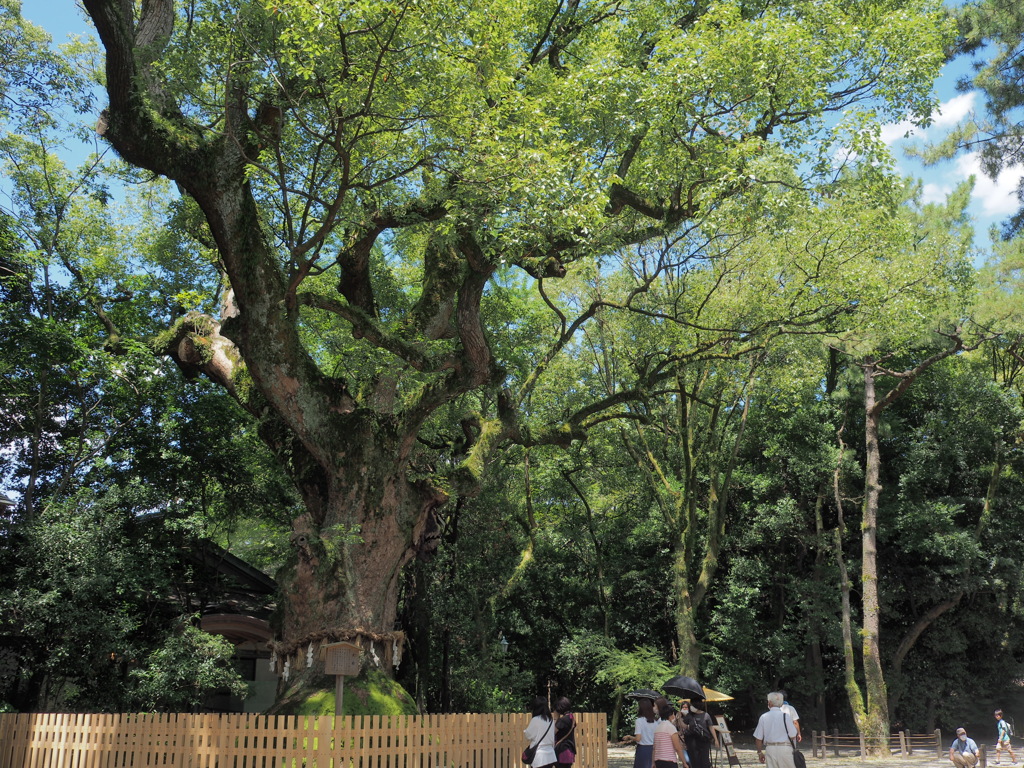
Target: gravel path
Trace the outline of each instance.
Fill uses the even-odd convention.
[[[952,768],[952,764],[944,757],[939,761],[933,751],[916,753],[908,758],[897,756],[888,759],[882,758],[871,758],[861,759],[855,755],[839,756],[830,755],[824,758],[813,758],[810,754],[810,744],[805,742],[799,746],[804,753],[809,768]],[[608,768],[633,768],[634,748],[609,745],[608,752]],[[734,748],[741,768],[757,768],[759,763],[754,745],[750,743],[735,743]],[[728,760],[724,751],[718,753],[712,752],[715,768],[728,768]],[[993,767],[989,761],[989,768]]]

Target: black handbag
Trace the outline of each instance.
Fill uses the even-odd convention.
[[[706,725],[710,718],[705,712],[699,720],[693,713],[689,717],[689,733],[699,741],[704,742],[708,742],[712,741],[712,736]]]
[[[806,762],[805,757],[801,751],[796,748],[792,738],[788,735],[788,726],[786,730],[788,738],[793,749],[793,761],[796,768],[806,768]],[[784,726],[786,721],[786,716],[783,712],[784,722]]]
[[[528,745],[523,751],[521,758],[522,765],[532,765],[537,750],[540,744],[546,736],[548,731],[550,731],[553,721],[553,719],[536,745]]]

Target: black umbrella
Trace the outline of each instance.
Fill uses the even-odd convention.
[[[646,699],[655,700],[663,695],[651,689],[639,689],[626,694],[625,698],[633,700]]]
[[[693,698],[703,700],[705,697],[705,692],[701,685],[692,678],[680,675],[671,679],[663,684],[662,688],[667,694],[684,698]]]

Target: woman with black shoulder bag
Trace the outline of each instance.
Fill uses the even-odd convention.
[[[532,711],[533,716],[524,733],[530,744],[522,757],[526,758],[531,751],[530,759],[522,761],[533,768],[547,768],[556,764],[557,760],[554,749],[555,737],[551,715],[545,696],[535,696]]]

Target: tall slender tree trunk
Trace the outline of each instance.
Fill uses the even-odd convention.
[[[825,696],[826,685],[822,641],[825,631],[824,622],[820,614],[816,612],[812,616],[810,627],[810,638],[808,652],[808,678],[811,682],[814,706],[815,722],[819,724],[822,730],[827,730],[827,714]],[[814,511],[815,527],[815,559],[812,574],[815,592],[821,594],[826,593],[824,565],[828,550],[824,528],[823,512],[827,488],[823,484],[816,498]]]
[[[876,401],[875,382],[876,370],[871,360],[865,366],[865,497],[862,514],[862,635],[866,701],[861,733],[868,737],[873,753],[889,754],[888,743],[889,723],[888,698],[879,645],[880,621],[877,550],[878,508],[881,489],[880,474],[879,423],[882,411]]]
[[[865,717],[865,708],[863,694],[856,680],[856,664],[853,641],[851,587],[843,549],[843,540],[846,530],[840,482],[843,457],[847,447],[842,438],[843,429],[841,427],[837,437],[839,444],[839,456],[833,475],[833,490],[837,511],[837,525],[834,531],[834,552],[839,576],[841,603],[842,646],[844,662],[844,685],[853,716],[859,732],[863,732]]]
[[[815,719],[823,730],[827,730],[828,722],[826,703],[826,678],[822,648],[822,641],[826,634],[826,619],[822,613],[814,613],[810,627],[810,643],[808,663],[808,676],[812,683]],[[814,508],[815,537],[814,542],[814,563],[812,575],[816,591],[821,594],[826,594],[826,565],[832,549],[826,529],[824,514],[829,493],[829,483],[823,479],[816,496]],[[837,386],[840,370],[840,359],[836,350],[829,348],[825,380],[825,396],[830,399]]]
[[[838,466],[834,477],[834,490],[839,520],[837,528],[835,549],[842,587],[842,614],[845,670],[845,686],[858,729],[868,740],[870,752],[888,757],[889,702],[880,649],[880,614],[877,545],[878,516],[881,491],[881,457],[879,439],[879,426],[883,412],[907,390],[920,374],[939,361],[964,349],[958,332],[949,336],[951,345],[906,370],[894,371],[884,368],[881,361],[870,356],[861,363],[865,384],[865,474],[861,524],[862,572],[862,657],[865,685],[863,695],[856,681],[849,582],[842,550],[843,519]],[[876,390],[877,379],[884,376],[896,379],[897,384],[880,397]],[[841,450],[846,447],[840,439]]]
[[[430,613],[428,609],[426,569],[422,562],[414,562],[412,575],[415,595],[412,606],[412,619],[415,635],[412,640],[410,649],[415,667],[415,696],[417,707],[421,712],[429,709],[426,695],[432,662],[433,643],[431,638]]]

